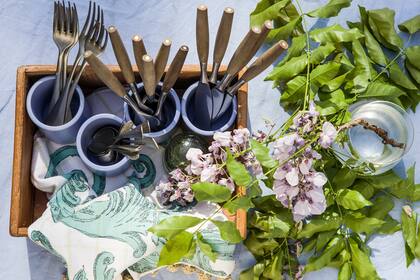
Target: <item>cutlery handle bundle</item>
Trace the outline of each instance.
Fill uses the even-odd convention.
[[[134,83],[135,81],[134,73],[132,69],[131,63],[126,49],[123,43],[118,31],[116,27],[112,26],[111,25],[108,29],[109,34],[114,52],[118,63],[121,69],[123,76],[127,83]]]
[[[163,74],[164,74],[165,68],[168,61],[171,45],[172,43],[170,39],[165,39],[162,43],[160,48],[156,56],[154,70],[155,68],[155,83],[158,84],[161,79]]]

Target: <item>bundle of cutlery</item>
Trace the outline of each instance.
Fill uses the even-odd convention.
[[[266,21],[262,27],[252,27],[241,42],[231,58],[226,71],[222,79],[218,82],[219,67],[226,51],[231,31],[234,12],[232,8],[226,8],[221,19],[216,38],[211,76],[209,81],[207,73],[207,64],[209,48],[209,39],[207,7],[201,4],[197,9],[196,30],[197,49],[201,72],[201,77],[197,86],[194,101],[194,107],[200,108],[199,113],[195,116],[197,124],[204,129],[212,129],[212,123],[219,119],[226,111],[230,106],[234,95],[241,86],[259,74],[278,58],[280,55],[288,46],[285,41],[280,41],[267,51],[258,59],[254,62],[246,72],[244,77],[231,86],[231,82],[235,79],[240,70],[244,68],[256,53],[263,43],[268,34],[273,27],[271,21]]]
[[[89,2],[89,6],[88,13],[81,31],[79,33],[77,10],[76,5],[69,2],[67,8],[64,2],[54,2],[53,37],[59,51],[56,75],[55,87],[48,107],[47,124],[54,126],[58,126],[68,122],[72,119],[71,102],[79,80],[87,64],[84,55],[85,51],[90,51],[96,55],[100,55],[105,49],[107,44],[108,34],[107,30],[105,29],[103,11],[95,2]],[[72,71],[68,71],[68,56],[71,49],[78,43],[79,49],[71,70]]]

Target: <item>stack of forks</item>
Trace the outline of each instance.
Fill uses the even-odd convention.
[[[89,1],[89,7],[85,22],[81,31],[79,32],[77,9],[75,4],[68,2],[67,7],[64,1],[54,2],[53,33],[53,38],[58,50],[58,55],[56,77],[54,89],[48,108],[48,112],[46,122],[48,125],[55,126],[63,125],[72,119],[71,104],[72,99],[79,80],[87,64],[84,55],[85,51],[90,51],[98,56],[105,50],[108,39],[108,33],[105,27],[104,22],[103,10],[94,2]],[[68,58],[70,50],[79,42],[79,49],[71,70],[68,69]]]

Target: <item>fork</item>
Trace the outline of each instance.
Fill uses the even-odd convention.
[[[52,111],[60,96],[60,92],[65,84],[65,78],[68,54],[69,50],[76,44],[78,37],[78,21],[76,5],[70,6],[70,1],[66,9],[64,1],[62,3],[58,2],[54,2],[53,36],[53,39],[59,51],[56,74],[56,79],[53,94],[49,103],[48,112]],[[53,125],[54,122],[53,118],[47,117],[47,123]]]
[[[103,25],[104,22],[103,17],[103,12],[100,7],[100,6],[93,2],[93,13],[92,10],[92,1],[90,1],[88,12],[84,25],[79,35],[79,48],[78,53],[73,64],[72,70],[68,77],[64,88],[51,114],[56,119],[56,122],[62,124],[67,122],[72,118],[70,109],[69,109],[72,98],[79,79],[85,67],[86,63],[83,66],[84,57],[84,53],[86,50],[90,50],[96,54],[102,50],[99,49],[104,49],[106,45],[106,38],[105,39],[105,44],[102,42],[105,28]],[[79,68],[78,66],[82,61],[82,64]],[[102,25],[102,33],[100,30]],[[107,34],[104,35],[107,37]]]

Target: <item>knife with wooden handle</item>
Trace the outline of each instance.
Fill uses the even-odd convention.
[[[143,69],[143,74],[142,78],[144,87],[146,94],[150,101],[152,101],[155,94],[156,82],[154,65],[152,57],[146,54],[147,55],[143,55],[142,59]]]
[[[86,51],[84,56],[89,65],[91,66],[95,73],[102,82],[116,94],[122,98],[137,114],[146,116],[150,116],[150,115],[140,110],[137,105],[128,95],[125,89],[121,83],[117,78],[100,59],[95,56],[91,51]]]
[[[170,39],[165,39],[162,43],[155,60],[155,73],[156,83],[157,85],[160,81],[165,70],[166,64],[167,64],[171,46],[172,43]]]
[[[250,66],[235,84],[227,90],[223,104],[218,112],[214,118],[215,120],[219,118],[219,116],[223,115],[229,107],[232,102],[234,96],[239,88],[246,83],[258,75],[263,71],[279,57],[282,53],[282,52],[288,48],[288,45],[285,41],[281,40],[265,52],[253,62]]]
[[[177,53],[171,63],[165,76],[162,87],[161,91],[161,95],[159,99],[157,109],[154,115],[160,117],[162,106],[170,90],[174,85],[179,76],[185,61],[187,55],[189,50],[188,46],[184,45],[179,48]]]
[[[133,51],[139,74],[140,74],[140,77],[142,77],[143,67],[142,63],[142,59],[143,55],[147,54],[147,53],[143,40],[139,35],[136,35],[132,37],[132,41]]]
[[[234,13],[234,9],[227,7],[224,11],[221,19],[216,37],[213,58],[212,72],[210,78],[210,83],[216,84],[218,76],[218,72],[222,61],[226,51],[228,45],[231,32]]]
[[[140,103],[141,101],[135,81],[135,78],[131,63],[126,49],[124,45],[117,29],[115,26],[109,26],[108,30],[111,42],[117,61],[121,69],[124,79],[128,83],[137,103]]]
[[[217,85],[215,88],[221,92],[223,92],[230,82],[234,77],[249,61],[255,53],[254,49],[256,43],[260,37],[261,31],[260,27],[252,27],[242,41],[236,50],[231,59],[229,63],[225,74],[223,78]]]

